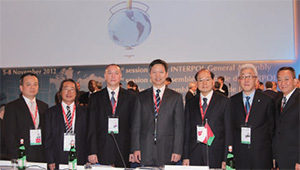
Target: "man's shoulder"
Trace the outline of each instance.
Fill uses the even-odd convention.
[[[231,97],[230,99],[233,100],[239,100],[242,94],[242,92],[240,92],[232,96]]]

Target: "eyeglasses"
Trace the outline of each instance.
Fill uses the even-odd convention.
[[[244,79],[249,78],[247,79],[257,78],[257,76],[248,75],[246,76],[239,76],[239,79]]]
[[[207,82],[213,79],[210,78],[205,78],[197,80],[200,82],[205,82],[203,81]]]

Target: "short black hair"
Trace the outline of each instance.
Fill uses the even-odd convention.
[[[61,82],[60,87],[58,93],[59,93],[58,96],[60,103],[62,101],[61,92],[62,92],[63,84],[66,82],[70,82],[74,83],[76,92],[75,102],[74,100],[75,104],[76,104],[78,97],[79,90],[78,89],[76,82],[72,79],[66,79]]]
[[[265,84],[266,88],[272,88],[273,87],[273,83],[271,81],[267,81]]]
[[[127,85],[130,87],[133,87],[135,83],[132,81],[128,81]]]
[[[150,63],[149,68],[149,72],[151,72],[152,67],[157,64],[162,64],[164,67],[166,72],[168,72],[168,65],[165,61],[160,59],[155,59],[157,60],[154,60]]]
[[[296,78],[296,76],[294,68],[287,66],[279,68],[278,72],[277,70],[277,75],[278,77],[278,73],[281,71],[287,70],[291,71],[293,78]]]
[[[212,79],[214,79],[214,75],[215,77],[214,73],[207,69],[202,69],[200,70],[196,73],[194,79],[195,77],[196,82],[197,81],[197,77],[200,72],[205,71],[209,71],[210,74]]]
[[[37,75],[31,72],[26,72],[28,73],[24,73],[20,78],[20,85],[23,85],[24,79],[25,77],[30,76],[34,76],[38,79]]]

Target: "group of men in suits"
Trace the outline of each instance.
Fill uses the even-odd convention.
[[[59,91],[60,103],[48,109],[48,105],[37,99],[38,87],[38,79],[35,74],[27,73],[20,78],[20,89],[22,93],[19,99],[6,104],[4,120],[5,135],[10,155],[17,159],[19,140],[24,138],[28,161],[47,162],[50,169],[58,169],[60,164],[67,164],[67,158],[71,143],[75,143],[79,165],[88,162],[109,165],[118,167],[129,166],[129,162],[137,162],[144,166],[162,166],[168,164],[176,164],[179,160],[183,160],[183,165],[207,165],[211,168],[225,168],[225,161],[229,146],[233,146],[237,169],[270,169],[274,166],[273,159],[275,159],[280,169],[300,169],[299,147],[300,111],[300,93],[296,86],[297,82],[294,69],[290,67],[283,67],[278,70],[277,75],[279,88],[283,93],[283,97],[274,102],[271,97],[255,89],[255,84],[258,80],[256,67],[250,64],[241,65],[238,81],[243,91],[229,98],[214,91],[214,74],[206,69],[199,70],[195,76],[196,84],[200,93],[187,100],[184,111],[182,96],[178,93],[166,87],[165,80],[168,76],[168,66],[165,61],[158,59],[151,62],[149,66],[149,75],[153,86],[137,94],[132,93],[119,86],[122,76],[120,65],[112,64],[107,66],[104,75],[107,86],[102,90],[91,95],[87,110],[76,103],[78,92],[77,84],[71,79],[64,80],[61,84]],[[200,138],[206,133],[212,133],[213,135],[208,142]]]

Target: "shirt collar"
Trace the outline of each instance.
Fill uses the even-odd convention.
[[[208,105],[211,99],[213,94],[213,90],[212,90],[205,96],[204,97],[200,91],[200,96],[203,103],[203,98],[207,98],[207,103]]]
[[[166,86],[164,85],[163,87],[159,88],[160,90],[160,93],[159,94],[161,99],[162,99]],[[153,91],[155,95],[156,93],[156,91],[158,88],[157,89],[154,85],[153,87]]]
[[[75,104],[73,101],[70,105],[68,105],[64,102],[62,100],[62,105],[65,110],[67,106],[70,106],[70,110],[73,110],[73,108]]]
[[[286,99],[286,103],[287,102],[296,89],[295,87],[294,90],[290,92],[286,97],[285,95]],[[283,100],[283,99],[282,98],[282,100]]]
[[[245,104],[246,98],[248,96],[250,97],[249,102],[251,106],[254,98],[255,92],[257,90],[254,90],[250,95],[247,95],[243,92],[242,91],[243,97],[243,102],[244,100],[243,104],[244,102]]]
[[[33,100],[31,100],[23,95],[22,96],[24,100],[25,100],[26,104],[30,104],[31,101],[34,101],[36,104],[36,98],[35,96]]]
[[[117,102],[117,100],[118,96],[120,88],[121,87],[118,87],[114,90],[113,90],[108,87],[107,86],[108,96],[109,94],[109,98],[110,100],[112,96],[111,92],[114,91],[115,92],[114,97]]]

